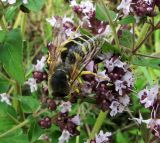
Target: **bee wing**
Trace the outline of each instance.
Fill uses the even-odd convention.
[[[59,17],[57,17],[54,29],[53,28],[53,33],[55,36],[53,41],[52,44],[51,48],[49,50],[49,56],[48,60],[49,68],[49,74],[53,74],[55,68],[58,64],[62,62],[61,56],[60,56],[62,51],[65,49],[64,46],[67,43],[74,37],[79,29],[80,26],[78,26],[74,32],[67,38],[66,35],[65,31],[64,31],[62,19]]]
[[[54,38],[52,42],[50,43],[49,48],[49,54],[48,58],[47,62],[48,60],[49,70],[49,75],[53,74],[55,68],[58,64],[59,63],[61,62],[60,57],[61,46],[65,38],[65,34],[63,30],[62,19],[58,18],[60,19],[57,19],[55,26],[53,30]]]

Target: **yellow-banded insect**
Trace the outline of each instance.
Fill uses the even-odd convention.
[[[91,37],[84,35],[86,36],[81,36],[74,39],[68,40],[67,42],[63,42],[59,47],[54,47],[50,50],[49,55],[49,70],[50,76],[49,80],[50,86],[52,89],[52,94],[55,96],[67,96],[70,92],[70,90],[71,86],[76,79],[84,68],[95,56],[100,51],[101,47],[104,42],[103,38],[99,36]]]

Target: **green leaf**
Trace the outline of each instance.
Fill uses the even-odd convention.
[[[37,107],[38,108],[40,104],[39,101],[32,96],[22,96],[24,97],[19,97],[19,99],[21,103],[23,111],[23,112],[27,113],[31,113],[35,111],[36,109],[37,111]]]
[[[29,140],[33,142],[37,140],[40,136],[41,135],[42,135],[44,131],[45,130],[41,128],[38,124],[36,120],[32,121],[32,122],[28,132],[28,136]]]
[[[4,78],[0,76],[0,93],[6,92],[8,90],[9,86],[9,81],[4,79]]]
[[[41,9],[46,1],[47,0],[30,0],[27,2],[29,3],[25,5],[28,9],[32,11],[37,12]]]
[[[122,132],[118,131],[116,135],[116,143],[129,143],[128,136],[127,138],[126,134],[122,134]]]
[[[47,141],[39,140],[36,141],[36,142],[33,143],[49,143]]]
[[[0,102],[0,131],[2,134],[5,130],[6,131],[14,126],[14,125],[17,123],[13,120],[17,118],[17,116],[16,112],[13,108],[13,107],[10,106],[5,103]]]
[[[98,3],[97,5],[96,3],[96,18],[99,20],[104,21],[108,21],[108,17],[105,11],[104,6],[102,6],[102,5]],[[116,13],[113,11],[109,10],[111,18],[112,18],[112,20],[116,18]]]
[[[124,47],[131,48],[133,45],[133,37],[131,32],[127,30],[123,30],[122,33],[122,35],[120,39],[120,44],[124,46]]]
[[[103,43],[102,50],[104,53],[105,53],[113,51],[116,53],[119,53],[121,51],[119,49],[115,47],[111,44],[107,42],[106,41],[104,45]]]
[[[18,10],[19,5],[14,6],[8,7],[8,8],[5,13],[5,18],[7,22],[11,22],[15,16]]]
[[[21,34],[19,29],[15,29],[7,33],[6,34],[4,41],[1,45],[0,43],[0,61],[2,64],[4,68],[9,75],[16,80],[21,84],[23,84],[24,80],[24,71],[22,63],[23,57],[22,43],[22,39]]]
[[[160,59],[148,59],[140,57],[136,57],[134,58],[133,58],[131,62],[133,62],[131,63],[139,66],[150,67],[152,67],[150,68],[160,69]]]
[[[0,42],[1,44],[4,40],[6,35],[6,31],[2,30],[0,30]]]
[[[0,143],[29,143],[28,138],[27,140],[27,135],[17,135],[19,134],[12,136],[14,135],[12,135],[4,137],[0,139]]]
[[[135,18],[132,16],[130,15],[117,22],[119,24],[123,25],[133,23],[135,23]]]

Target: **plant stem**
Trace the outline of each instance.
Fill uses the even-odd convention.
[[[3,15],[0,21],[0,24],[3,30],[8,31],[6,22],[4,17]]]
[[[21,105],[20,101],[17,101],[17,111],[19,112],[21,119],[22,122],[23,120],[24,122],[25,118]],[[18,82],[17,84],[16,82],[16,92],[18,96],[21,96],[22,94],[21,87]],[[17,100],[17,99],[16,98],[16,100]]]
[[[102,125],[106,118],[107,112],[100,111],[100,112],[95,123],[95,124],[89,137],[90,140],[94,138],[96,133],[98,133]]]
[[[0,135],[0,139],[1,138],[11,133],[20,128],[24,126],[28,123],[29,123],[30,120],[28,119],[22,122],[16,126],[12,128],[4,133]]]
[[[138,53],[133,54],[135,55],[144,57],[156,59],[160,59],[160,56],[158,56],[146,55]]]
[[[134,51],[135,43],[135,24],[133,22],[133,40],[132,38],[133,42],[133,46],[132,48]]]
[[[85,125],[84,123],[88,136],[90,135],[90,129],[88,125],[88,124],[85,123]]]
[[[139,48],[141,48],[141,47],[144,43],[155,30],[157,30],[158,27],[160,23],[159,21],[156,25],[157,26],[152,26],[152,27],[148,33],[148,28],[149,30],[150,26],[149,24],[144,25],[144,26],[138,40],[137,41],[136,47],[132,52],[134,55],[136,53]],[[146,35],[145,37],[143,36]]]
[[[13,80],[8,78],[4,73],[0,72],[0,77],[2,77],[6,80],[9,81],[9,82],[14,84],[16,82]]]
[[[138,37],[135,47],[136,47],[145,39],[145,35],[146,35],[150,27],[150,24],[146,23],[145,23],[141,31],[139,36]]]
[[[18,27],[20,25],[22,16],[22,12],[20,10],[17,16],[16,20],[13,26],[13,29]]]
[[[5,7],[5,6],[2,1],[3,0],[0,0],[1,4],[3,7],[4,9]]]
[[[79,143],[80,141],[80,136],[78,136],[80,135],[76,136],[76,143]],[[78,130],[80,131],[80,126],[78,126]]]
[[[136,48],[133,49],[132,53],[136,53],[138,51],[136,50],[140,50],[139,49],[149,37],[152,33],[154,30],[154,28],[152,28],[148,33],[148,31],[150,28],[151,27],[150,24],[147,23],[145,24],[144,25],[137,41],[137,42],[135,46]],[[147,36],[144,36],[145,35]]]
[[[131,123],[133,124],[130,124],[116,131],[111,134],[114,135],[117,133],[117,131],[121,131],[121,132],[129,129],[137,125],[136,123]]]
[[[25,30],[26,26],[27,14],[25,13],[23,13],[22,16],[21,29],[21,31],[23,39],[25,39]]]
[[[21,128],[27,124],[29,123],[31,118],[29,119],[27,119],[22,122],[16,126],[10,129],[2,134],[0,134],[0,138],[1,138],[8,135],[9,134],[15,131],[20,128]],[[49,109],[44,109],[39,112],[35,113],[32,114],[33,119],[34,118],[35,118],[39,116],[43,113],[47,111]]]
[[[117,48],[120,49],[120,46],[118,38],[116,31],[115,26],[110,15],[110,12],[108,8],[104,2],[102,0],[101,3],[105,8],[106,14],[108,18],[110,27],[111,27],[114,38]]]

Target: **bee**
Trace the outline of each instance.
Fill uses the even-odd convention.
[[[100,36],[91,37],[86,35],[85,35],[63,42],[57,47],[52,46],[49,51],[49,56],[48,60],[49,66],[49,75],[50,73],[49,79],[49,83],[50,87],[52,90],[52,95],[56,97],[64,97],[70,94],[71,88],[74,82],[83,70],[85,67],[99,52],[104,42],[103,38]]]

